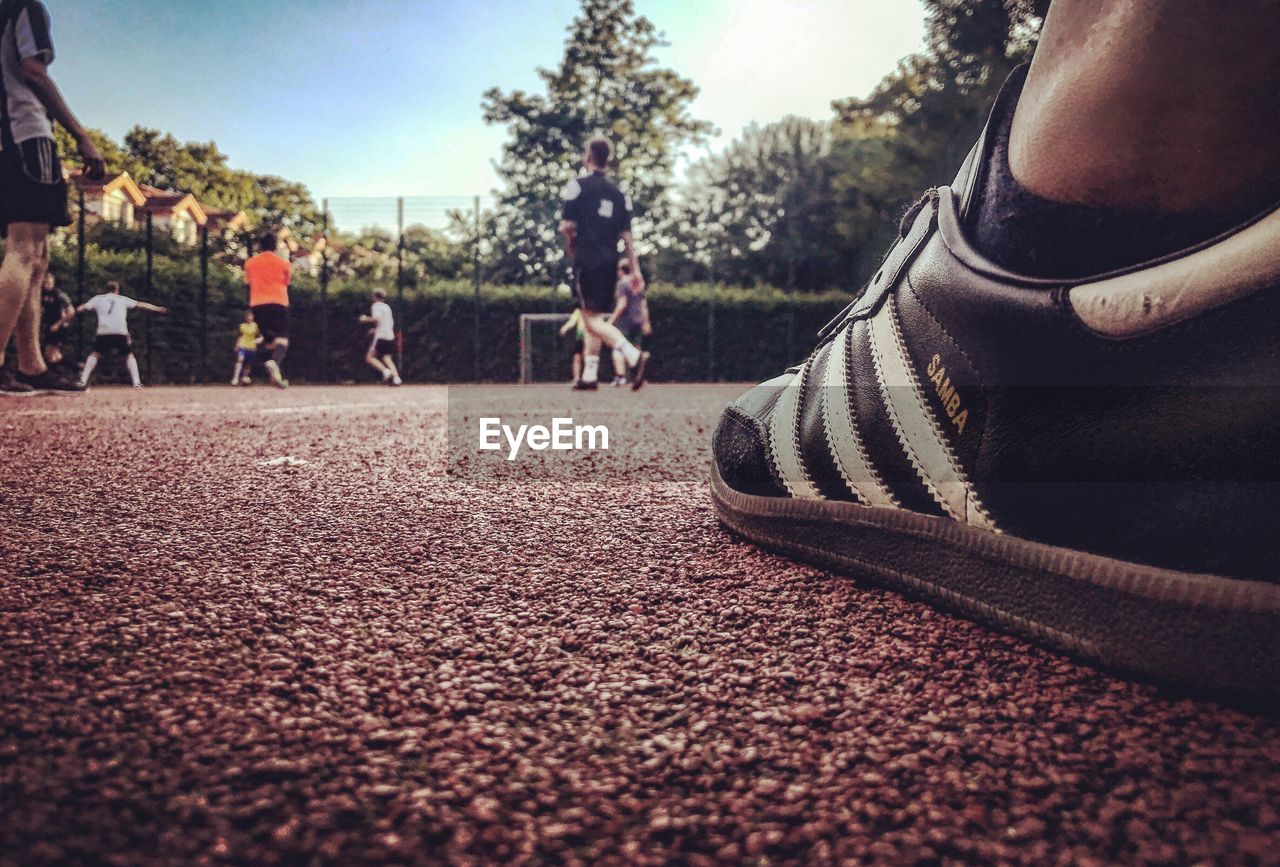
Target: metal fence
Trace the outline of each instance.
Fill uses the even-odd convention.
[[[488,206],[484,196],[367,198],[343,197],[322,200],[318,223],[305,229],[262,225],[251,230],[242,225],[209,222],[198,226],[191,219],[141,208],[126,214],[103,205],[102,192],[73,188],[71,205],[72,225],[54,234],[52,272],[76,306],[103,290],[108,279],[120,281],[126,293],[157,304],[179,308],[181,316],[162,319],[141,315],[130,317],[137,358],[147,381],[217,381],[222,377],[216,344],[226,336],[229,312],[243,312],[249,299],[242,272],[244,262],[255,252],[257,234],[270,227],[282,234],[280,252],[295,263],[295,279],[291,298],[314,302],[316,327],[307,350],[325,359],[334,353],[328,310],[332,288],[357,283],[363,290],[382,289],[397,308],[403,305],[405,290],[437,276],[410,270],[406,255],[406,231],[420,227],[444,235],[452,215],[470,228],[470,251],[456,277],[471,281],[478,302],[482,278],[478,242],[481,208]],[[375,256],[379,263],[392,265],[351,275],[351,263],[342,257],[358,246],[334,247],[335,240],[384,235],[387,248]],[[160,365],[157,344],[176,342],[195,360],[175,371],[171,359]],[[78,322],[72,344],[77,358],[85,357],[92,331]],[[332,381],[338,374],[322,365],[317,379]],[[478,341],[478,314],[471,335]]]
[[[519,315],[568,313],[573,303],[566,285],[499,287],[487,281],[483,253],[496,247],[496,239],[482,237],[483,214],[492,204],[481,196],[457,197],[335,197],[322,200],[317,224],[289,232],[283,253],[296,261],[291,296],[294,332],[289,363],[302,382],[360,381],[368,376],[355,317],[366,310],[371,290],[382,289],[396,312],[402,358],[412,378],[433,381],[512,381],[537,378],[521,370]],[[144,378],[151,383],[219,382],[229,373],[227,357],[248,298],[241,267],[254,248],[255,233],[242,226],[208,225],[176,227],[170,216],[142,210],[128,222],[105,219],[80,190],[73,194],[73,225],[54,236],[53,273],[77,305],[103,290],[106,280],[119,280],[127,294],[173,309],[167,318],[134,313],[131,323]],[[837,295],[825,299],[731,295],[707,287],[700,295],[665,289],[652,307],[658,348],[674,364],[664,361],[665,378],[696,381],[754,378],[792,360],[813,330],[844,303]],[[91,321],[75,325],[74,359],[83,359],[92,340]],[[536,354],[542,369],[566,355],[565,344],[554,339]],[[435,236],[443,263],[426,264],[421,246]],[[648,273],[651,282],[662,283],[663,274]]]

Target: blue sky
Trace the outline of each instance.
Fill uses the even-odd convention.
[[[118,138],[135,122],[172,132],[182,140],[215,140],[237,167],[305,182],[316,196],[485,195],[497,184],[491,163],[499,156],[504,130],[482,124],[479,100],[487,87],[536,89],[535,68],[556,65],[578,0],[501,0],[465,3],[452,0],[48,0],[58,58],[51,70],[81,120]],[[919,0],[637,0],[637,8],[668,35],[658,59],[703,87],[693,112],[723,130],[713,148],[731,139],[750,121],[768,122],[789,114],[828,118],[831,99],[866,94],[899,58],[921,47],[925,28]]]

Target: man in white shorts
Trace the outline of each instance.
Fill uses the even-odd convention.
[[[136,308],[159,314],[168,313],[166,308],[139,301],[121,294],[119,282],[112,281],[107,284],[107,292],[95,296],[77,308],[77,312],[93,311],[97,317],[97,329],[92,351],[84,366],[80,385],[86,386],[103,353],[116,352],[125,355],[126,364],[134,388],[141,388],[139,369],[133,352],[127,324],[127,315],[130,310]]]
[[[402,382],[394,361],[396,346],[393,311],[385,301],[385,293],[376,289],[373,294],[374,301],[369,315],[362,315],[359,320],[363,324],[374,324],[371,342],[365,357],[366,362],[381,374],[383,383],[392,386],[400,386]]]

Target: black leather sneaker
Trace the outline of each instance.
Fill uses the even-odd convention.
[[[20,382],[24,383],[36,391],[49,392],[81,393],[86,391],[86,386],[63,375],[50,368],[39,374],[31,375],[19,372],[17,377]]]
[[[715,435],[712,492],[725,525],[760,544],[833,568],[855,572],[981,620],[1127,672],[1194,687],[1272,697],[1280,695],[1280,210],[1273,210],[1207,243],[1140,266],[1065,283],[1008,273],[971,247],[960,227],[988,149],[983,135],[953,185],[931,190],[903,220],[899,240],[857,300],[822,331],[806,362],[748,392],[726,408]]]
[[[36,393],[35,389],[20,380],[9,370],[5,368],[0,368],[0,395],[9,396],[30,396]]]

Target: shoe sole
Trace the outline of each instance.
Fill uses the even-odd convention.
[[[11,398],[26,398],[43,397],[65,395],[75,395],[84,394],[87,390],[49,389],[35,389],[28,392],[0,392],[0,397]]]
[[[824,566],[865,576],[896,590],[941,605],[973,619],[1123,672],[1186,688],[1275,705],[1280,696],[1280,585],[1151,567],[985,531],[942,518],[840,502],[754,496],[731,489],[713,467],[712,496],[721,521],[733,531],[761,545]]]

